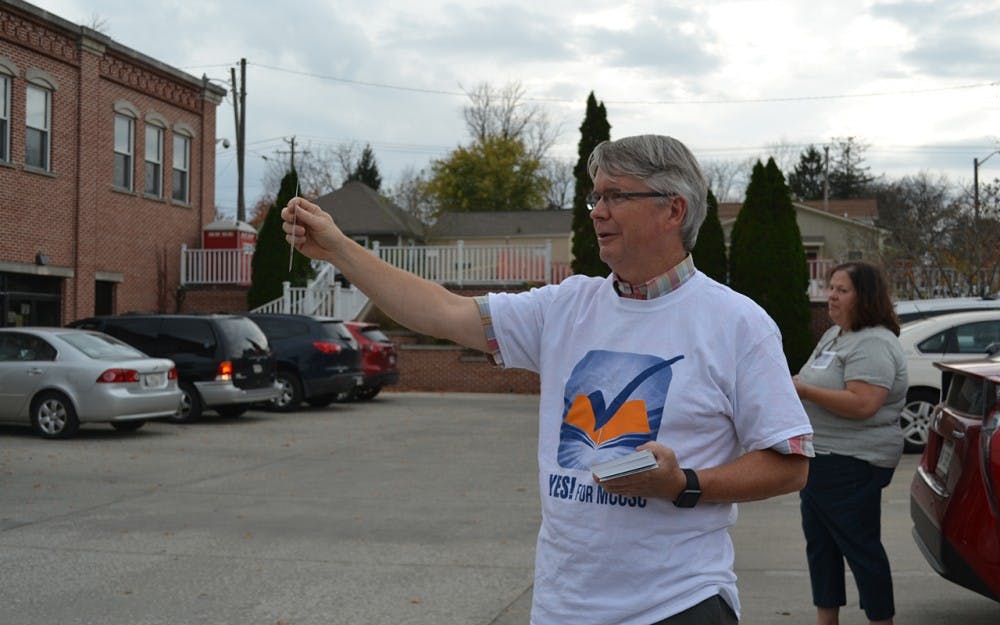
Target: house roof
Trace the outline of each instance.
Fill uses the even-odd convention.
[[[425,228],[419,220],[360,181],[349,181],[337,190],[317,198],[315,203],[332,216],[340,229],[349,236],[362,235],[371,236],[394,235],[423,240]]]
[[[845,218],[863,222],[869,225],[873,224],[878,215],[877,199],[851,199],[849,200],[829,200],[824,207],[824,200],[793,201],[794,205],[803,206],[818,211]],[[742,207],[742,203],[736,202],[724,202],[719,204],[719,219],[724,222],[731,219],[735,219]]]
[[[540,211],[472,212],[450,212],[441,214],[435,224],[428,232],[428,237],[440,239],[516,237],[521,236],[546,236],[561,237],[568,236],[572,231],[573,210],[545,210]]]

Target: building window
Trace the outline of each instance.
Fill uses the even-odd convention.
[[[189,185],[190,155],[190,138],[186,136],[175,133],[173,139],[173,185],[172,198],[178,202],[189,203],[190,191]]]
[[[26,106],[25,115],[26,125],[25,148],[25,165],[48,171],[50,167],[50,138],[51,116],[51,91],[29,83],[26,88]]]
[[[145,154],[144,189],[147,196],[162,197],[162,163],[163,149],[162,142],[164,129],[148,124],[145,127]]]
[[[132,190],[132,179],[134,146],[134,130],[135,122],[133,118],[124,115],[116,114],[114,122],[114,178],[113,183],[115,187],[128,190]]]
[[[0,161],[9,161],[10,119],[10,104],[11,82],[10,76],[0,73]]]

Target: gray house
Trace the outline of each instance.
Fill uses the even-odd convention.
[[[357,181],[349,181],[337,190],[317,198],[315,203],[332,216],[336,223],[345,234],[369,248],[376,241],[381,245],[394,246],[415,245],[422,244],[425,239],[425,226],[412,215],[379,194],[364,183]]]

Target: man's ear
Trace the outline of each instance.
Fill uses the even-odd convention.
[[[668,207],[670,212],[669,219],[672,223],[676,223],[679,225],[683,223],[687,209],[687,199],[679,195],[675,195],[670,198],[670,203]]]

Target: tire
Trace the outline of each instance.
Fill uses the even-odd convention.
[[[298,409],[303,401],[303,394],[301,381],[295,374],[289,371],[278,371],[276,375],[276,381],[280,389],[279,396],[271,402],[271,408],[276,411],[281,412],[290,412]]]
[[[80,424],[74,407],[68,398],[60,392],[52,391],[46,391],[36,396],[31,405],[31,424],[33,429],[39,436],[49,439],[63,439],[70,438],[75,435],[79,428]]]
[[[362,386],[354,389],[353,395],[355,399],[365,401],[370,400],[377,396],[381,392],[381,387]]]
[[[927,388],[918,388],[908,390],[905,404],[900,417],[900,424],[903,431],[905,453],[921,453],[926,445],[935,407],[939,401],[939,393]]]
[[[324,408],[330,405],[336,398],[336,394],[327,394],[306,398],[306,401],[310,406],[318,408]]]
[[[131,420],[127,421],[111,422],[111,426],[116,430],[122,432],[131,432],[136,431],[143,427],[147,422],[144,420]]]
[[[215,407],[215,411],[221,416],[227,418],[236,418],[244,414],[249,408],[249,404],[232,404]]]
[[[178,423],[186,423],[198,420],[201,416],[203,409],[203,403],[197,391],[194,386],[188,383],[182,383],[178,385],[182,393],[182,397],[180,406],[174,416],[169,418],[170,421]]]

